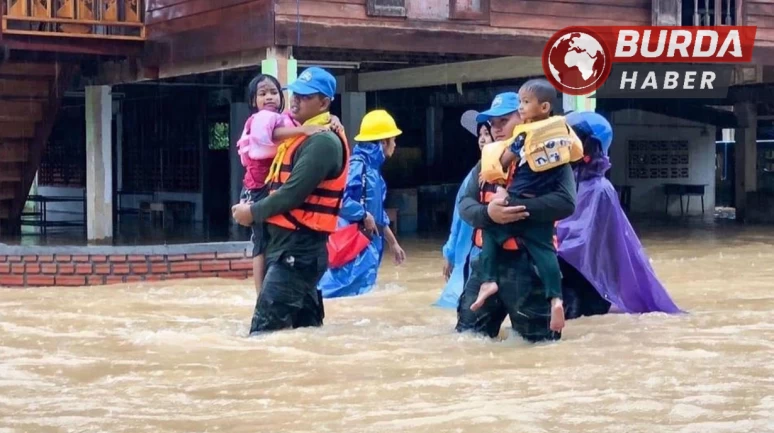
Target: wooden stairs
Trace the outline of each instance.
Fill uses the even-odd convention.
[[[75,70],[75,65],[56,62],[39,63],[14,60],[6,60],[0,64],[0,234],[14,234],[19,232],[22,213],[62,99]]]

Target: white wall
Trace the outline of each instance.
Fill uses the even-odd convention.
[[[632,185],[631,198],[631,214],[657,214],[664,215],[665,197],[663,191],[663,183],[686,184],[705,184],[705,217],[712,218],[715,204],[715,137],[716,131],[714,126],[684,120],[637,110],[623,110],[613,114],[612,121],[614,132],[614,141],[610,151],[612,164],[611,181],[617,185]],[[689,177],[680,179],[629,179],[629,157],[628,140],[645,140],[687,140],[689,148]],[[689,215],[701,215],[700,197],[692,195]],[[669,209],[670,215],[679,215],[680,209],[679,198],[674,197],[670,199]],[[682,200],[687,203],[687,197]]]

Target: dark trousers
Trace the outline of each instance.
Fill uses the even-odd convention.
[[[328,255],[320,255],[312,257],[297,257],[284,253],[278,259],[268,261],[261,292],[257,300],[252,320],[250,334],[287,329],[293,329],[303,327],[318,327],[323,325],[324,309],[322,294],[317,290],[317,284],[327,268]]]
[[[563,260],[559,259],[559,263],[563,276],[562,286],[565,315],[568,320],[578,318],[584,316],[603,315],[608,313],[612,304],[605,300],[580,272]]]
[[[543,285],[536,273],[528,254],[522,251],[500,251],[497,262],[497,270],[499,277],[499,289],[496,295],[489,298],[480,309],[474,312],[469,309],[477,298],[482,282],[480,260],[476,259],[472,260],[472,272],[464,287],[458,306],[458,321],[456,326],[457,332],[472,332],[486,335],[492,338],[496,337],[506,316],[510,317],[513,330],[526,340],[533,343],[561,339],[561,334],[550,330],[550,301],[546,298]]]
[[[252,256],[255,257],[263,254],[266,247],[266,241],[265,228],[263,223],[254,222],[251,227],[252,229],[251,241],[253,244],[253,249]],[[248,190],[244,188],[243,189],[240,196],[240,200],[246,202],[251,202],[255,203],[264,198],[268,195],[268,187],[264,187],[256,190]]]
[[[520,248],[526,249],[536,267],[539,276],[545,288],[544,298],[562,298],[561,280],[562,276],[553,242],[554,230],[554,223],[549,223],[525,221],[520,222],[503,225],[497,225],[483,230],[483,243],[481,253],[479,257],[481,270],[481,277],[484,282],[499,282],[497,269],[498,257],[503,251],[502,246],[509,238],[515,237],[519,239]]]

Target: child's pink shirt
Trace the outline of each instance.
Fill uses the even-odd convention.
[[[277,143],[273,142],[273,131],[279,127],[294,127],[298,125],[287,112],[282,114],[267,110],[261,110],[250,117],[246,122],[242,135],[237,143],[237,147],[241,162],[245,168],[244,187],[250,190],[262,188],[265,184],[265,179],[268,174],[272,161],[277,151]]]

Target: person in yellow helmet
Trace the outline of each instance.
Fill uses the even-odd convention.
[[[370,240],[354,259],[342,265],[337,263],[335,268],[329,268],[320,280],[318,287],[324,298],[329,298],[360,295],[369,292],[375,284],[384,249],[385,241],[391,249],[396,263],[400,265],[405,259],[405,253],[390,228],[390,222],[384,208],[387,189],[386,183],[381,174],[381,168],[386,159],[392,156],[396,147],[396,139],[402,132],[391,115],[383,110],[375,110],[366,114],[362,120],[359,133],[355,138],[357,143],[352,152],[347,183],[338,222],[339,230],[356,223]]]

